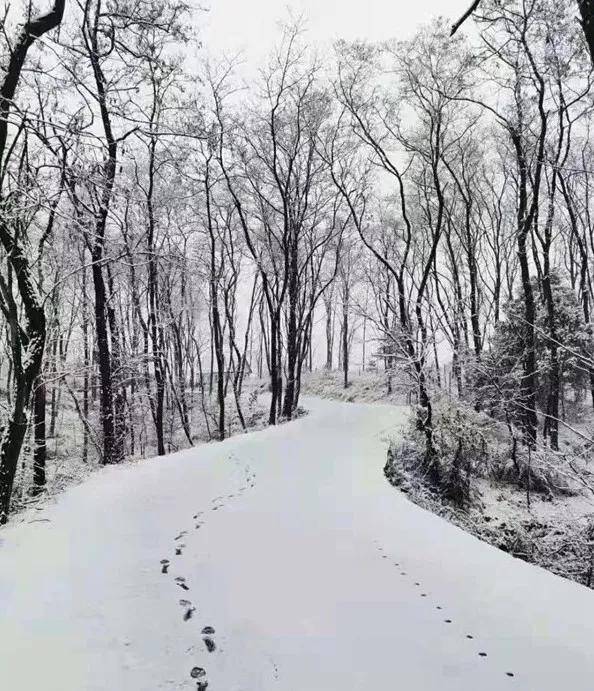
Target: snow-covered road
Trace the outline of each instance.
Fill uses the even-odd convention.
[[[311,415],[293,423],[139,464],[106,469],[63,495],[57,505],[29,517],[39,520],[0,530],[0,688],[12,691],[155,691],[159,689],[196,689],[192,668],[204,669],[209,691],[485,691],[497,689],[591,691],[594,687],[594,593],[511,558],[415,506],[387,484],[382,475],[388,431],[393,432],[404,415],[398,408],[307,400]]]

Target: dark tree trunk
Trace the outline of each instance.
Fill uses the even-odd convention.
[[[103,438],[103,463],[109,464],[114,462],[114,419],[111,364],[107,326],[105,301],[106,302],[105,286],[100,263],[102,256],[102,250],[94,248],[92,270],[95,299],[95,322],[98,364],[100,377],[100,407]]]
[[[274,425],[277,421],[279,399],[281,395],[281,383],[279,355],[278,340],[278,320],[273,313],[270,317],[270,354],[269,358],[270,362],[271,392],[271,399],[269,415],[269,424]]]
[[[101,419],[103,435],[103,463],[108,464],[116,462],[115,449],[115,436],[112,367],[107,324],[107,303],[103,269],[106,225],[116,173],[117,157],[117,143],[112,130],[110,115],[107,105],[106,80],[100,65],[100,52],[98,44],[99,18],[101,11],[101,0],[97,1],[94,17],[87,16],[86,29],[88,33],[89,57],[94,77],[102,123],[107,145],[103,161],[103,181],[99,212],[94,232],[94,239],[91,252],[93,281],[95,297],[95,316],[97,351],[100,379],[100,393]],[[86,9],[90,14],[90,5]]]
[[[17,279],[18,288],[26,318],[23,324],[19,318],[19,309],[8,288],[5,283],[2,292],[10,334],[13,365],[13,385],[12,408],[0,441],[0,524],[6,523],[20,453],[27,428],[27,409],[30,404],[32,389],[40,371],[46,336],[46,324],[44,312],[33,283],[31,271],[25,254],[4,225],[0,222],[0,240],[5,248]]]
[[[349,309],[349,290],[348,281],[345,281],[343,300],[343,307],[342,344],[342,356],[343,378],[343,387],[348,389],[349,381]]]
[[[156,142],[153,134],[149,146],[149,184],[147,192],[147,214],[148,220],[147,235],[148,269],[149,315],[148,319],[152,346],[152,357],[155,382],[155,395],[154,416],[155,430],[157,441],[157,455],[165,455],[164,436],[164,412],[165,382],[166,376],[164,360],[164,344],[163,329],[161,325],[158,292],[158,264],[155,249],[155,217],[153,205],[155,158]]]
[[[557,339],[556,318],[553,295],[550,278],[550,267],[548,266],[543,279],[543,290],[547,314],[549,337],[547,344],[550,357],[549,387],[546,416],[546,428],[551,448],[556,451],[558,450],[558,430],[560,391],[560,370]]]
[[[218,269],[216,259],[216,241],[211,206],[210,171],[210,158],[207,162],[204,182],[206,197],[207,220],[210,242],[210,278],[211,324],[212,333],[211,346],[214,351],[217,367],[218,431],[219,440],[223,440],[225,436],[225,365],[223,335],[219,310],[218,281]],[[212,378],[212,364],[210,377]]]
[[[89,411],[89,374],[90,364],[89,331],[88,305],[87,296],[87,271],[83,260],[82,281],[83,288],[82,321],[82,328],[84,360],[83,391],[83,400],[82,411],[85,421],[88,421]],[[83,434],[83,443],[82,460],[84,464],[88,461],[89,433],[87,424],[85,424]]]
[[[15,475],[27,425],[27,414],[32,388],[41,368],[46,336],[46,324],[44,311],[33,282],[31,269],[25,252],[3,221],[0,225],[0,240],[14,273],[25,316],[25,322],[20,324],[18,307],[12,297],[12,290],[4,285],[2,292],[8,304],[4,305],[8,316],[14,372],[13,376],[14,394],[11,401],[12,408],[0,440],[0,524],[7,523]],[[27,20],[13,46],[0,89],[0,184],[3,177],[9,115],[28,51],[36,40],[60,24],[63,17],[65,0],[56,0],[51,11]]]
[[[527,243],[530,238],[534,216],[537,206],[537,197],[540,181],[544,144],[544,132],[541,132],[539,155],[535,177],[533,199],[529,208],[527,190],[529,175],[521,135],[517,130],[510,129],[510,133],[517,157],[518,175],[517,240],[517,248],[524,301],[525,341],[524,347],[522,392],[523,422],[523,429],[526,442],[531,448],[535,444],[537,437],[538,421],[536,405],[537,375],[535,327],[536,313],[535,300],[531,281],[527,248]],[[546,125],[546,119],[542,124],[543,129]]]
[[[294,230],[291,240],[288,285],[289,312],[286,344],[287,352],[287,378],[284,396],[283,417],[290,421],[295,407],[295,387],[296,369],[298,354],[297,304],[298,300],[298,257],[297,238]]]
[[[49,428],[49,437],[54,438],[56,434],[56,428],[58,413],[58,393],[59,389],[57,377],[57,373],[58,369],[57,365],[58,359],[58,338],[57,331],[58,323],[56,319],[55,326],[57,332],[54,332],[54,337],[51,341],[51,345],[50,349],[51,357],[50,375],[54,376],[54,381],[51,388],[51,396]]]
[[[46,483],[46,459],[47,455],[46,434],[46,389],[42,375],[38,375],[36,382],[34,392],[33,418],[34,430],[34,444],[35,442],[33,461],[33,493],[36,494],[42,490]]]
[[[593,63],[594,63],[594,0],[577,0],[581,18],[581,23],[588,47],[589,52]]]
[[[526,329],[524,363],[524,370],[522,386],[523,394],[522,399],[524,424],[523,424],[526,440],[531,447],[536,441],[538,422],[536,408],[536,399],[537,377],[535,334],[534,327],[536,315],[535,301],[530,277],[526,247],[526,237],[522,232],[518,237],[518,254],[521,272],[521,278],[524,300],[524,316],[526,324]]]
[[[110,299],[107,303],[106,308],[108,320],[111,346],[112,382],[114,394],[113,408],[114,412],[114,433],[113,462],[118,463],[124,460],[127,431],[125,408],[126,408],[126,390],[123,381],[123,368],[124,364],[120,331],[113,302],[116,294],[112,272],[108,264],[107,269],[108,284],[110,293]]]
[[[333,343],[334,339],[333,318],[333,313],[332,308],[331,297],[330,295],[327,303],[325,300],[326,310],[326,361],[325,368],[329,371],[331,371],[333,366]]]

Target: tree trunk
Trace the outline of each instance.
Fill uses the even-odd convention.
[[[33,494],[37,494],[45,487],[46,481],[46,459],[47,455],[46,436],[46,389],[42,375],[39,375],[36,380],[34,392],[33,418],[34,430],[34,444],[35,442],[33,461]]]
[[[295,405],[295,383],[298,348],[297,318],[298,284],[298,268],[297,263],[298,257],[297,242],[297,238],[293,237],[291,241],[290,258],[288,295],[289,301],[289,311],[286,348],[287,348],[287,379],[284,396],[283,417],[289,421],[292,417]]]

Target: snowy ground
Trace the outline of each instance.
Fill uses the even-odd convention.
[[[478,493],[466,511],[457,511],[456,507],[430,492],[417,474],[404,472],[407,495],[418,504],[442,516],[494,545],[518,555],[555,573],[584,584],[591,582],[591,527],[594,521],[594,502],[591,457],[583,448],[583,439],[562,427],[560,438],[563,455],[559,457],[549,456],[549,470],[554,470],[553,479],[562,481],[571,491],[566,493],[559,491],[549,496],[532,491],[529,505],[526,490],[517,483],[504,479],[489,466],[477,467],[472,478],[473,487]],[[323,370],[304,374],[303,391],[324,398],[347,401],[401,404],[407,399],[405,379],[395,372],[388,387],[389,375],[381,370],[353,373],[349,386],[345,391],[341,372]],[[590,438],[594,436],[594,419],[588,405],[567,404],[571,426]],[[491,440],[504,439],[504,448],[509,454],[509,442],[506,428],[501,425],[498,434],[493,433],[498,423],[492,422]],[[447,399],[438,399],[434,411],[438,421]],[[569,468],[568,461],[579,471],[582,480],[577,480],[574,470]],[[495,443],[494,454],[502,453]]]
[[[48,458],[46,468],[46,483],[43,494],[33,496],[29,493],[33,484],[33,465],[32,453],[34,446],[31,429],[29,443],[25,445],[22,461],[18,470],[11,505],[12,521],[19,520],[21,512],[28,507],[36,507],[55,500],[67,487],[81,483],[100,468],[100,459],[92,443],[89,448],[89,457],[87,461],[82,458],[83,432],[78,414],[70,399],[66,398],[62,391],[56,434],[47,440]],[[204,443],[217,436],[218,406],[215,395],[209,394],[206,386],[203,407],[199,387],[186,391],[192,437],[194,444]],[[136,431],[136,443],[133,454],[128,447],[126,463],[142,461],[158,449],[148,400],[139,395],[134,404]],[[263,393],[266,389],[265,382],[248,378],[245,382],[241,402],[247,429],[258,429],[267,425],[269,395]],[[188,442],[176,414],[165,420],[165,447],[169,453],[188,447]],[[226,399],[226,436],[243,433],[237,413],[234,395],[230,390]],[[95,433],[99,435],[100,424],[96,409],[90,416]],[[204,409],[208,417],[210,430],[207,427]]]
[[[311,399],[303,401],[312,414],[292,423],[135,465],[105,469],[61,496],[56,506],[26,515],[30,521],[0,530],[0,688],[18,691],[147,691],[196,688],[192,668],[204,668],[210,691],[422,691],[486,691],[498,689],[591,691],[594,674],[594,597],[591,591],[508,556],[405,500],[382,476],[388,433],[404,418],[404,410],[389,406],[349,404]]]
[[[351,402],[359,402],[372,403],[377,402],[397,404],[403,404],[406,400],[407,387],[405,377],[397,374],[389,375],[381,370],[374,370],[350,373],[348,378],[349,386],[345,390],[343,375],[341,371],[318,370],[313,372],[303,372],[302,389],[304,394],[318,397]]]

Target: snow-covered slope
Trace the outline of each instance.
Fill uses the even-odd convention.
[[[412,504],[387,484],[382,475],[387,431],[393,432],[404,412],[394,407],[347,404],[308,399],[311,415],[290,424],[137,465],[109,468],[64,494],[57,505],[33,516],[37,521],[0,530],[0,688],[15,691],[155,691],[159,689],[194,689],[206,679],[209,691],[485,691],[497,689],[590,691],[594,686],[594,594],[584,588],[509,557]]]

